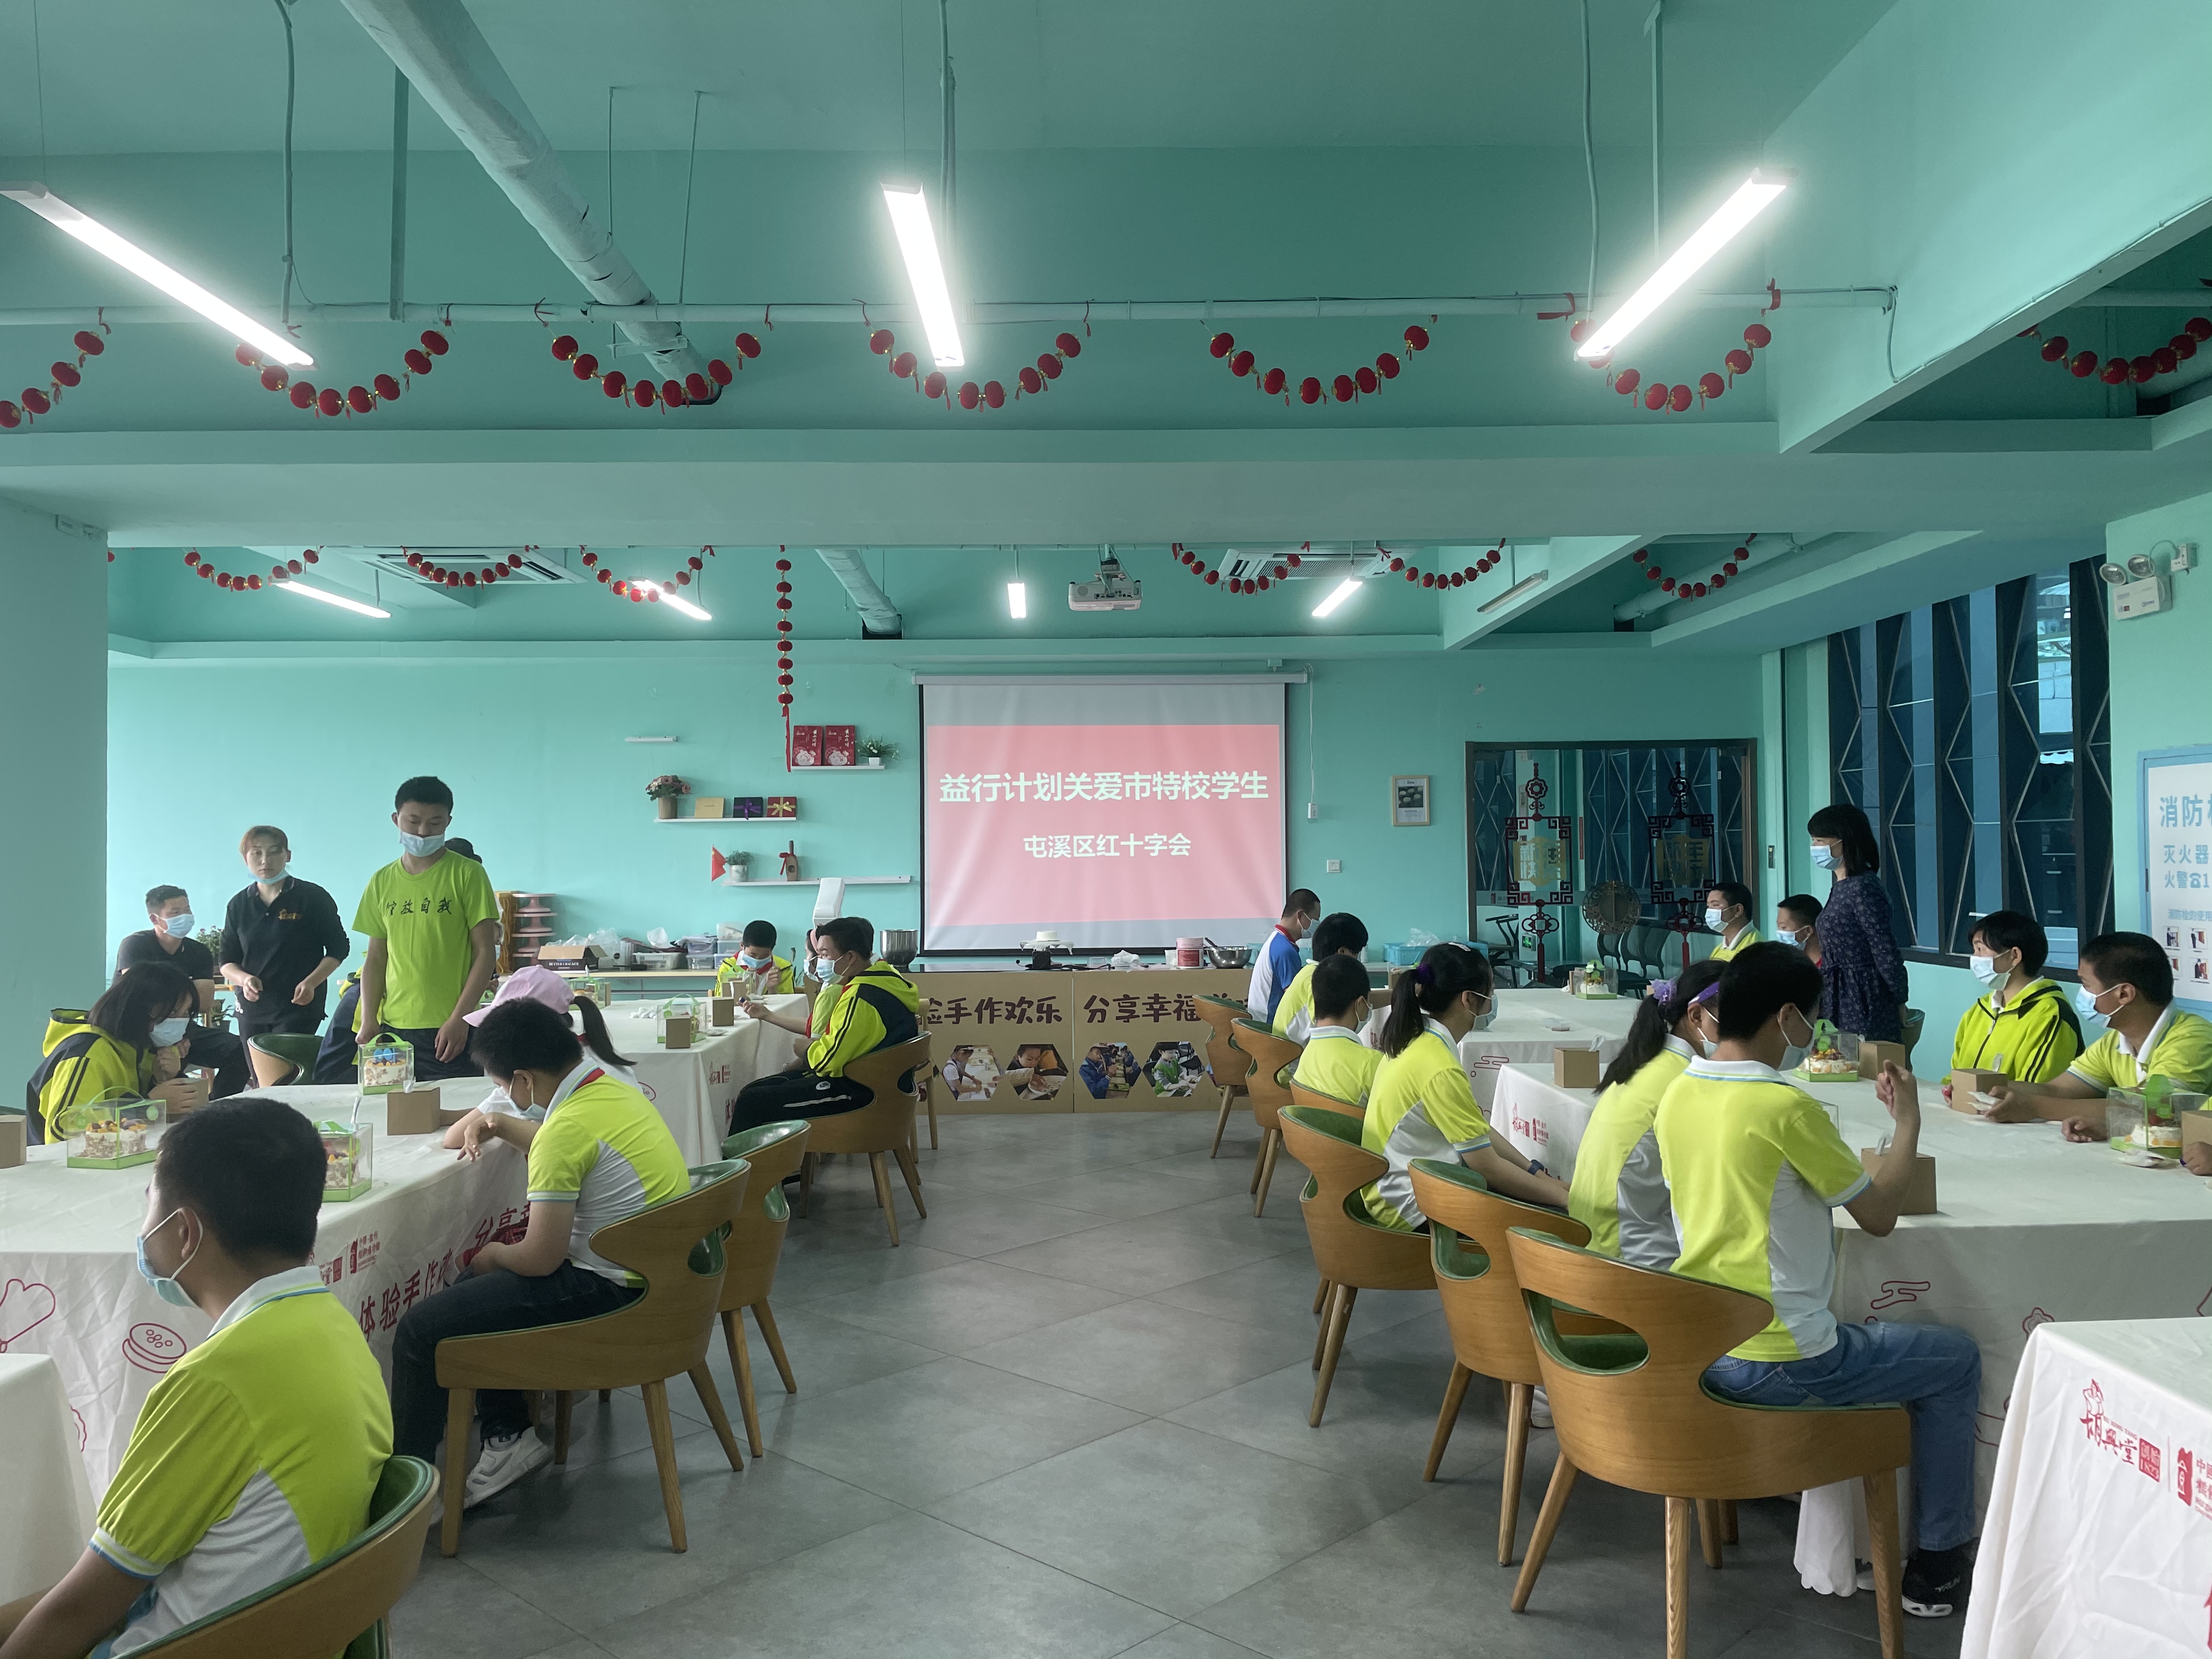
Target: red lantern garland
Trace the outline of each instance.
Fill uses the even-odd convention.
[[[1633,562],[1644,567],[1646,578],[1660,584],[1662,591],[1681,599],[1700,599],[1717,591],[1738,574],[1741,564],[1750,560],[1749,546],[1759,538],[1756,533],[1747,535],[1728,559],[1705,580],[1698,581],[1667,576],[1660,567],[1650,560],[1649,550],[1638,549],[1632,556]]]
[[[1474,563],[1452,572],[1424,571],[1410,562],[1378,548],[1378,554],[1388,558],[1388,574],[1402,574],[1407,580],[1431,589],[1456,588],[1470,584],[1502,562],[1505,544],[1503,538]],[[1227,590],[1236,595],[1252,595],[1266,591],[1273,581],[1284,580],[1302,562],[1302,554],[1291,554],[1273,566],[1270,573],[1255,578],[1229,578]],[[1224,578],[1218,568],[1210,568],[1202,559],[1179,543],[1170,544],[1176,561],[1209,586],[1219,585]],[[1310,543],[1302,544],[1303,550],[1310,550]]]
[[[713,400],[719,388],[728,386],[749,360],[760,356],[762,342],[750,332],[739,332],[733,340],[734,365],[720,358],[710,360],[703,374],[695,370],[680,381],[672,377],[658,382],[648,376],[633,381],[619,369],[602,369],[595,355],[582,351],[574,336],[560,335],[551,343],[552,355],[556,360],[569,363],[576,380],[598,381],[605,396],[642,410],[657,405],[668,410]]]
[[[88,358],[101,355],[106,347],[103,335],[112,331],[102,319],[100,323],[100,333],[80,329],[72,338],[77,352],[74,363],[60,359],[50,364],[48,386],[43,389],[33,386],[23,388],[17,402],[0,398],[0,429],[14,429],[20,425],[34,423],[36,416],[46,414],[61,400],[65,390],[76,388],[82,382],[82,368]]]
[[[1225,331],[1212,334],[1206,345],[1211,356],[1225,362],[1232,374],[1242,380],[1247,378],[1267,396],[1281,395],[1287,406],[1294,390],[1299,402],[1310,406],[1323,403],[1332,398],[1341,404],[1378,392],[1384,383],[1398,377],[1410,363],[1413,355],[1426,349],[1431,338],[1426,327],[1416,323],[1404,330],[1404,356],[1391,352],[1380,353],[1371,366],[1361,366],[1352,373],[1335,374],[1326,386],[1320,377],[1309,375],[1293,385],[1280,367],[1259,371],[1254,352],[1237,346],[1234,336]]]
[[[1006,386],[995,379],[981,384],[968,380],[955,388],[943,372],[936,369],[922,374],[914,352],[896,350],[896,336],[889,328],[874,328],[867,337],[871,353],[890,358],[887,367],[894,377],[910,380],[921,395],[966,411],[1001,409],[1009,400]],[[1080,355],[1083,342],[1072,333],[1064,331],[1055,337],[1054,348],[1018,372],[1013,398],[1040,394],[1063,373],[1066,361]]]
[[[2164,346],[2131,358],[2115,356],[2100,361],[2095,352],[2085,349],[2069,356],[2069,343],[2063,335],[2045,339],[2039,353],[2045,362],[2063,363],[2075,378],[2085,379],[2094,375],[2106,385],[2144,384],[2159,376],[2174,373],[2181,363],[2195,356],[2200,345],[2212,339],[2212,319],[2195,315]],[[2021,337],[2041,337],[2038,328],[2023,330]]]
[[[264,590],[265,580],[258,574],[240,574],[220,569],[194,549],[183,555],[183,562],[200,577],[210,580],[220,589],[237,592]],[[298,556],[271,565],[268,584],[282,583],[302,574],[306,567],[319,563],[319,552],[305,549]]]
[[[1612,371],[1610,356],[1587,360],[1593,368],[1607,370],[1607,383],[1619,393],[1634,398],[1647,412],[1687,412],[1694,400],[1700,407],[1721,397],[1738,375],[1747,374],[1755,363],[1755,353],[1771,343],[1772,332],[1764,323],[1755,322],[1744,328],[1744,346],[1728,350],[1723,361],[1727,374],[1708,370],[1693,384],[1646,380],[1641,371],[1632,367]],[[1588,318],[1571,325],[1570,337],[1579,342],[1594,325]],[[1770,282],[1771,311],[1779,307],[1778,289]]]
[[[403,376],[378,374],[367,386],[357,384],[343,392],[332,386],[319,389],[309,380],[291,381],[285,367],[272,363],[264,364],[260,354],[243,343],[235,348],[234,356],[241,366],[258,371],[259,384],[267,391],[285,393],[292,406],[317,418],[367,415],[386,403],[397,400],[415,379],[430,374],[435,359],[450,350],[446,335],[437,330],[426,330],[420,337],[420,344],[404,352]]]
[[[792,562],[780,556],[775,567],[776,573],[775,608],[777,613],[777,701],[784,724],[786,741],[787,771],[791,770],[791,728],[793,698],[792,598],[793,586],[789,579]],[[787,550],[780,544],[779,556]]]
[[[584,547],[578,548],[583,566],[596,571],[597,580],[615,597],[626,599],[633,603],[658,603],[665,591],[689,586],[702,570],[705,558],[714,556],[716,550],[710,544],[702,544],[699,553],[688,556],[684,566],[661,581],[616,579],[598,556]]]
[[[535,545],[526,545],[521,551],[510,554],[493,563],[469,570],[453,568],[436,563],[416,550],[403,549],[408,568],[430,584],[459,590],[488,587],[521,568],[526,554],[537,550]]]

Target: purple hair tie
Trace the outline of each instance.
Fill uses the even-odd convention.
[[[1670,1004],[1675,1000],[1675,984],[1672,980],[1660,980],[1653,981],[1649,985],[1647,994],[1651,1000],[1665,1004]]]
[[[1423,985],[1434,983],[1435,975],[1433,969],[1425,963],[1417,965],[1413,974],[1417,982]]]

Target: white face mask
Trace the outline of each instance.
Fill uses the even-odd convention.
[[[414,836],[401,830],[399,836],[404,851],[416,858],[430,858],[441,852],[447,844],[444,836]]]
[[[1792,1007],[1784,1011],[1785,1017],[1779,1024],[1787,1045],[1780,1069],[1785,1071],[1791,1070],[1802,1063],[1812,1041],[1811,1025],[1807,1023],[1805,1039],[1802,1043],[1790,1042],[1788,1039],[1788,1021],[1786,1016],[1794,1012],[1801,1022],[1805,1018],[1802,1012]]]
[[[170,937],[179,939],[189,937],[193,932],[196,919],[190,910],[161,919],[161,926]]]
[[[187,1018],[178,1017],[153,1023],[150,1030],[150,1040],[153,1047],[159,1048],[174,1046],[183,1039],[189,1024]]]
[[[1979,981],[1985,985],[1995,983],[2000,977],[1993,957],[1978,954],[1970,957],[1970,969]]]
[[[1717,933],[1722,931],[1723,925],[1723,911],[1708,907],[1704,913],[1705,925],[1707,930]]]

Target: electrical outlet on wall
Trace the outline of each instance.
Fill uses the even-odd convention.
[[[1339,859],[1330,859],[1325,861],[1325,872],[1330,874],[1340,874],[1342,870],[1342,861]]]

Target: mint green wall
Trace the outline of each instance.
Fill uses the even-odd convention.
[[[34,1061],[49,1007],[86,1005],[105,985],[100,882],[108,832],[108,778],[101,746],[107,695],[103,666],[106,568],[104,538],[0,499],[0,568],[9,594],[0,611],[0,700],[13,709],[15,808],[0,817],[0,858],[11,875],[0,894],[0,917],[9,946],[0,957],[0,1040],[27,1076]],[[133,793],[146,810],[159,810],[149,793],[146,769],[133,781]]]

